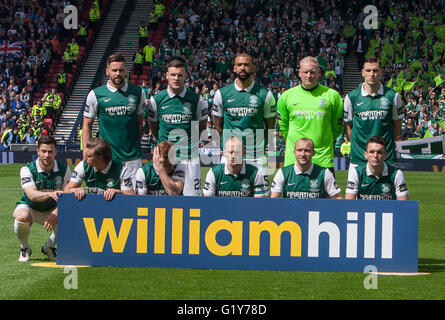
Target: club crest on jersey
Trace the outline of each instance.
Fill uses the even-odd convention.
[[[244,179],[241,184],[241,187],[243,191],[245,191],[249,189],[250,187],[250,181],[248,179]]]
[[[63,184],[63,178],[61,176],[57,176],[53,179],[55,179],[55,184],[56,188],[62,188]]]
[[[389,100],[385,97],[381,97],[380,99],[380,103],[381,109],[388,109],[389,107]]]
[[[326,100],[323,98],[321,98],[320,101],[320,107],[326,107],[327,105]]]
[[[137,100],[135,96],[133,95],[129,95],[128,98],[128,106],[133,107],[137,106],[136,105],[136,100]]]
[[[318,186],[318,182],[315,178],[314,180],[311,180],[309,181],[310,185],[310,191],[313,192],[318,192],[319,190]]]
[[[193,114],[192,113],[192,108],[191,103],[187,102],[183,104],[183,113],[187,115]]]
[[[382,193],[386,193],[390,192],[390,188],[391,189],[389,184],[385,183],[386,184],[382,184],[381,191],[382,189]]]
[[[259,106],[259,98],[257,96],[253,95],[251,96],[250,97],[249,102],[249,106],[253,108],[258,108]]]
[[[113,180],[114,179],[111,178],[107,179],[106,183],[107,187],[112,187],[113,185]]]

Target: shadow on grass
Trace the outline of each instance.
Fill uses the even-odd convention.
[[[443,259],[422,258],[418,258],[418,272],[428,272],[432,273],[445,272],[445,260]]]

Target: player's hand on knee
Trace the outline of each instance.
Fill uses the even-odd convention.
[[[60,195],[64,192],[60,190],[57,191],[49,192],[49,197],[53,199],[53,200],[57,202],[58,201],[59,195]]]
[[[49,232],[53,231],[55,228],[57,224],[57,215],[53,213],[51,213],[44,222],[43,225],[44,229]]]

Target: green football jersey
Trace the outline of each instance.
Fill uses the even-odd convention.
[[[313,169],[310,175],[303,173],[297,174],[295,171],[295,165],[292,164],[281,168],[282,174],[284,179],[282,185],[283,198],[297,198],[301,199],[322,198],[326,197],[327,194],[324,186],[325,168],[314,164]],[[272,192],[274,192],[274,183],[272,187]]]
[[[117,90],[107,84],[97,88],[92,91],[87,98],[87,103],[84,116],[90,118],[94,118],[97,114],[99,125],[99,136],[109,142],[112,149],[113,160],[126,161],[138,159],[142,156],[140,137],[138,126],[137,118],[143,114],[143,106],[145,94],[139,86],[128,83],[121,89]]]
[[[83,161],[84,176],[84,180],[87,187],[88,193],[95,194],[103,194],[107,189],[112,188],[117,189],[121,189],[121,176],[123,164],[120,161],[112,160],[110,166],[106,172],[97,171],[93,167],[89,167],[86,161]]]
[[[65,178],[66,174],[69,169],[65,163],[56,160],[58,170],[53,169],[50,173],[47,173],[38,169],[38,159],[27,164],[26,166],[31,174],[31,176],[23,175],[21,173],[21,182],[22,186],[33,181],[34,181],[37,190],[44,192],[49,192],[59,190],[63,190],[65,183]],[[24,193],[21,199],[15,204],[25,204],[35,210],[42,212],[57,208],[57,202],[52,199],[48,199],[42,202],[31,201],[25,193]]]
[[[239,136],[243,136],[243,141],[246,148],[246,159],[253,159],[261,158],[264,154],[267,142],[264,121],[265,119],[274,118],[276,110],[275,99],[272,93],[255,82],[246,90],[240,89],[234,82],[222,88],[216,93],[213,101],[214,107],[213,114],[224,119],[223,135],[222,140],[222,149],[226,140],[234,135]]]
[[[142,193],[150,195],[168,195],[156,170],[154,166],[153,162],[149,162],[140,168],[136,178],[136,188],[138,193],[141,194]],[[169,176],[176,180],[184,180],[185,170],[184,166],[180,161],[178,164],[174,165],[173,169]],[[139,176],[141,170],[143,175],[144,176]],[[182,192],[179,194],[182,195]]]
[[[286,147],[284,165],[286,166],[295,162],[294,149],[296,141],[301,138],[309,138],[314,142],[315,148],[315,154],[312,159],[313,163],[323,167],[334,167],[334,142],[343,129],[343,103],[340,94],[336,91],[320,84],[312,90],[306,90],[300,85],[289,89],[282,93],[277,103],[278,123],[283,136],[286,141]]]
[[[200,95],[186,87],[182,95],[175,95],[166,89],[151,97],[148,112],[148,117],[150,121],[159,122],[159,127],[157,143],[164,141],[169,141],[173,143],[177,150],[177,154],[180,160],[193,158],[198,156],[199,142],[199,121],[207,120],[208,110],[206,104]]]
[[[219,164],[212,167],[209,171],[207,175],[203,193],[206,195],[226,197],[263,197],[265,193],[265,188],[263,175],[259,174],[259,170],[256,166],[244,163],[242,169],[238,175],[232,175],[226,168],[226,164]]]
[[[367,163],[354,168],[356,175],[349,174],[348,178],[347,193],[352,193],[357,195],[357,199],[372,200],[396,200],[398,196],[404,196],[409,194],[403,175],[400,170],[393,166],[385,164],[385,169],[380,177],[373,176],[367,168]]]
[[[350,155],[351,163],[358,164],[363,164],[367,163],[364,153],[366,150],[366,144],[369,138],[373,136],[379,136],[383,137],[386,143],[385,145],[388,155],[386,159],[387,163],[394,163],[396,160],[396,146],[393,128],[393,120],[402,119],[404,110],[398,93],[394,90],[382,85],[376,95],[372,96],[362,89],[363,85],[361,85],[349,93],[345,98],[345,122],[352,122],[351,151]]]

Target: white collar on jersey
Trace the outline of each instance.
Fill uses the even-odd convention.
[[[246,170],[246,165],[244,160],[243,159],[242,167],[239,174],[245,174]],[[229,170],[227,166],[227,163],[225,163],[224,168],[224,174],[227,175],[232,174]]]
[[[370,94],[366,91],[365,90],[363,84],[361,86],[361,95],[364,96],[369,96]],[[384,93],[384,88],[382,84],[380,82],[380,86],[379,89],[377,93],[379,95],[383,95]]]
[[[169,85],[167,88],[167,92],[170,98],[173,98],[177,95],[171,91]],[[185,85],[183,90],[179,95],[182,99],[186,94],[186,88]]]
[[[253,87],[255,85],[255,81],[252,81],[251,85],[248,88],[244,89],[240,88],[236,83],[236,79],[233,83],[234,83],[234,87],[237,91],[241,91],[244,90],[248,92],[250,92],[250,91]]]
[[[39,160],[40,159],[37,159],[36,164],[36,168],[38,173],[41,173],[45,171],[40,167]],[[56,160],[54,160],[54,166],[52,170],[52,172],[57,172],[59,171],[58,164]]]
[[[382,174],[382,176],[388,176],[389,172],[389,171],[388,167],[386,163],[384,163],[384,168]],[[366,169],[367,176],[374,176],[370,169],[369,168],[369,164],[367,164]]]
[[[302,173],[309,175],[312,173],[314,166],[313,162],[307,171],[303,172],[301,171],[297,165],[295,161],[294,167],[295,173],[295,174],[299,175],[300,174],[304,174]]]
[[[107,174],[111,167],[112,163],[112,162],[111,160],[108,164],[103,170],[99,171],[100,173],[105,174]],[[98,172],[97,168],[95,167],[93,167],[93,170],[96,172]]]
[[[124,86],[122,88],[118,89],[117,89],[109,84],[109,82],[108,80],[106,85],[109,91],[114,92],[118,91],[119,90],[124,91],[122,92],[126,92],[128,88],[128,83],[126,82]]]

